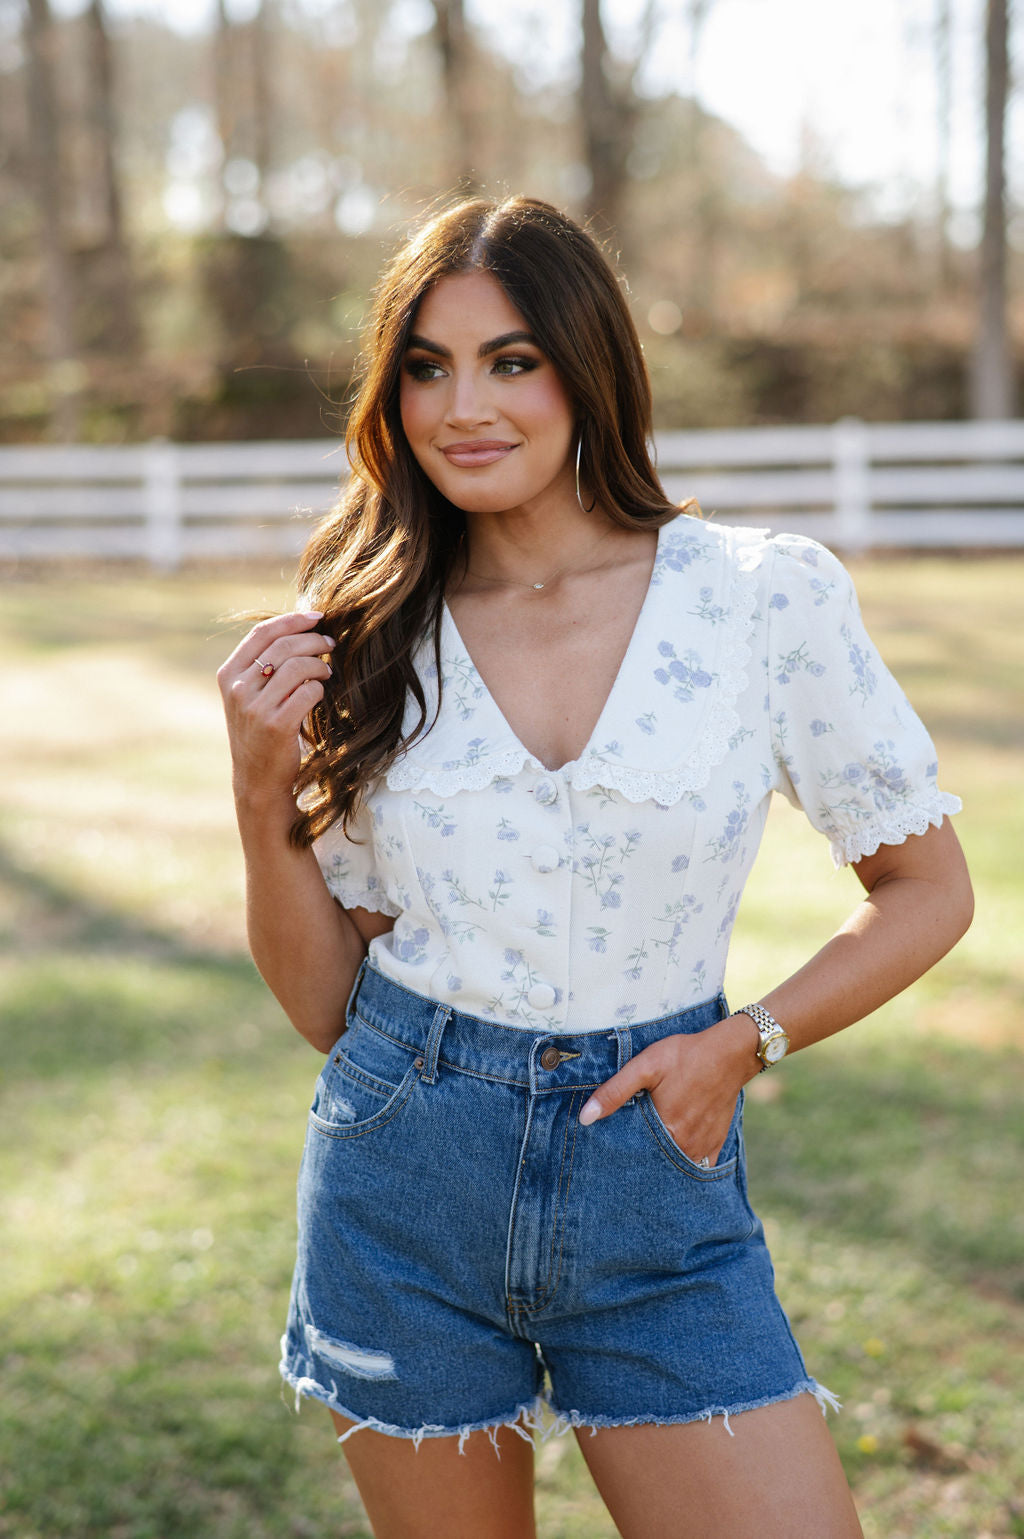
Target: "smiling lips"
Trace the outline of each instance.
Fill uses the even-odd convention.
[[[450,463],[460,468],[472,468],[490,465],[502,459],[517,446],[512,443],[501,441],[474,440],[441,446],[441,452]]]

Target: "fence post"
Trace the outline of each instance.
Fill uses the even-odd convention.
[[[182,561],[182,536],[181,495],[178,452],[174,444],[165,439],[155,439],[147,445],[144,454],[144,504],[146,527],[146,548],[150,566],[159,571],[174,571]]]
[[[866,426],[861,420],[853,417],[844,417],[833,425],[833,461],[835,492],[836,543],[844,553],[856,554],[863,551],[870,543],[871,527],[868,438]]]

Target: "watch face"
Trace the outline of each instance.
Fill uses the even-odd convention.
[[[785,1054],[788,1047],[788,1039],[784,1033],[779,1033],[771,1038],[764,1044],[763,1057],[768,1063],[777,1063]]]

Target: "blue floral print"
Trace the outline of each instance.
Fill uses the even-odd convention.
[[[395,954],[399,961],[418,966],[427,958],[427,944],[430,938],[430,931],[425,927],[412,928],[400,922],[395,927],[393,934],[393,942]]]
[[[820,677],[826,672],[825,665],[810,656],[806,642],[802,642],[788,653],[780,656],[776,666],[775,680],[779,683],[787,686],[794,676],[804,670],[813,677]]]
[[[737,781],[732,784],[736,803],[728,813],[724,825],[718,836],[708,841],[707,847],[711,853],[705,858],[727,862],[735,858],[742,838],[748,826],[748,815],[746,809],[750,803],[750,797],[743,782]]]
[[[710,688],[713,682],[713,676],[704,666],[700,654],[693,648],[687,649],[681,656],[677,655],[674,644],[670,641],[662,640],[658,646],[658,652],[664,658],[671,659],[667,668],[663,666],[654,669],[654,676],[660,685],[671,685],[674,698],[678,701],[688,703],[693,700],[696,691]]]
[[[451,697],[453,708],[462,722],[469,722],[474,715],[478,704],[486,695],[485,687],[475,667],[465,654],[448,658],[442,672],[444,694]]]
[[[726,618],[726,611],[723,605],[713,602],[715,591],[711,586],[705,585],[699,589],[699,604],[689,612],[698,618],[709,621],[712,625],[717,625]]]
[[[874,693],[878,681],[866,649],[854,637],[849,626],[845,624],[841,629],[841,635],[847,646],[847,654],[852,676],[849,688],[851,694],[860,696],[863,702],[867,702]]]
[[[416,801],[413,806],[430,828],[439,830],[443,837],[450,837],[456,831],[456,823],[447,813],[443,806],[432,806],[426,803]]]
[[[959,804],[938,790],[934,747],[865,633],[849,577],[829,551],[796,535],[774,537],[681,517],[661,529],[650,589],[598,728],[578,760],[554,770],[542,764],[512,732],[475,668],[447,611],[442,626],[442,698],[438,717],[429,637],[416,657],[432,724],[367,794],[349,838],[336,826],[315,847],[328,888],[344,906],[369,908],[395,918],[394,929],[370,942],[372,964],[408,988],[503,1025],[539,1031],[585,1030],[650,1018],[704,1000],[721,989],[728,943],[773,792],[783,792],[829,839],[838,864],[926,830]]]

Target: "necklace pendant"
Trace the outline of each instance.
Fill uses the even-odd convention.
[[[532,586],[535,591],[540,591],[545,587],[545,583],[534,583]]]

